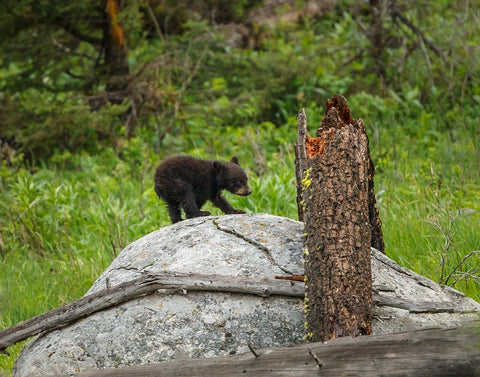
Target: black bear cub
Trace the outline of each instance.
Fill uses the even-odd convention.
[[[246,196],[252,192],[247,183],[248,179],[246,174],[239,164],[238,159],[235,155],[230,162],[223,162],[197,159],[189,156],[176,156],[167,159],[158,166],[154,178],[155,185],[154,189],[158,196],[165,201],[171,221],[175,223],[182,220],[181,209],[185,212],[187,218],[211,215],[208,211],[201,211],[201,207],[209,200],[226,214],[234,214],[245,213],[244,211],[233,208],[221,194],[224,189],[238,195]]]

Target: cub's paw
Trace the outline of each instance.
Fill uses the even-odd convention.
[[[244,214],[247,213],[243,210],[240,210],[236,209],[231,213],[236,214]]]
[[[208,211],[200,211],[200,215],[198,216],[210,216],[210,212]]]

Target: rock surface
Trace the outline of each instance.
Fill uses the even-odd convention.
[[[158,292],[94,314],[72,325],[36,338],[23,349],[14,366],[13,376],[30,376],[77,372],[89,369],[145,364],[183,357],[205,357],[247,352],[249,343],[255,348],[296,345],[302,342],[304,330],[303,303],[302,298],[274,297],[263,298],[245,294],[210,292]],[[111,286],[137,278],[143,272],[159,272],[168,271],[262,278],[274,278],[278,275],[303,274],[303,224],[293,220],[269,215],[251,214],[199,218],[187,220],[158,230],[134,242],[125,248],[94,284],[88,293],[104,290],[108,280]],[[442,327],[453,326],[478,317],[480,305],[462,294],[450,288],[441,286],[398,265],[379,252],[372,250],[373,287],[375,304],[373,326],[374,335],[428,327]]]

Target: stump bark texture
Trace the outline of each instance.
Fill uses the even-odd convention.
[[[299,115],[298,142],[296,146],[297,168],[297,184],[299,217],[305,222],[306,240],[305,256],[307,337],[309,341],[322,341],[345,336],[371,335],[372,305],[372,283],[370,253],[370,245],[384,252],[380,221],[376,207],[373,182],[374,167],[369,155],[368,137],[362,120],[354,120],[343,96],[337,95],[327,102],[326,114],[314,137],[308,137],[306,130],[306,117],[303,109]]]

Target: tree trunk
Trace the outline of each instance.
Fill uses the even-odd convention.
[[[343,96],[337,95],[327,102],[326,115],[314,139],[308,136],[306,130],[306,117],[303,109],[299,115],[299,139],[296,147],[297,167],[297,188],[301,193],[297,199],[299,203],[299,217],[305,221],[306,240],[305,261],[306,289],[306,323],[307,339],[311,341],[323,341],[343,336],[371,335],[372,284],[370,254],[370,246],[384,250],[380,221],[376,207],[373,182],[374,169],[369,154],[368,139],[363,121],[352,119],[349,109]]]
[[[129,73],[129,67],[127,58],[128,54],[126,46],[123,28],[119,20],[120,5],[117,0],[106,0],[105,12],[106,24],[104,35],[105,43],[105,63],[109,77],[110,77],[109,82],[107,85],[107,91],[116,91],[125,89],[126,77]]]
[[[127,91],[127,87],[130,79],[129,74],[128,51],[125,42],[124,30],[120,22],[119,15],[122,8],[123,1],[117,0],[106,0],[105,13],[106,20],[104,34],[105,63],[107,78],[106,88],[107,92],[120,92]],[[133,136],[133,132],[137,124],[137,109],[139,105],[133,96],[130,96],[130,106],[128,110],[124,115],[124,119],[127,137]],[[109,100],[113,103],[120,103],[127,97],[122,95],[120,100]]]

